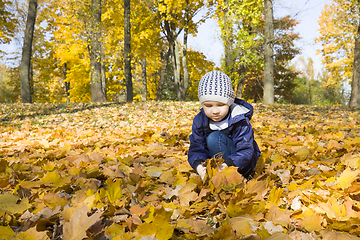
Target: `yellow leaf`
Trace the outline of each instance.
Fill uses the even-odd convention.
[[[113,223],[113,224],[106,228],[105,230],[105,234],[111,238],[112,239],[113,239],[117,236],[122,236],[125,232],[125,231],[124,227],[116,223]]]
[[[214,230],[208,225],[207,226],[206,221],[202,220],[188,219],[182,219],[177,222],[177,227],[185,232],[190,232],[188,231],[194,232],[198,234],[204,235],[208,235],[212,234]]]
[[[60,175],[58,171],[54,171],[52,172],[48,172],[41,180],[45,182],[52,183],[54,187],[59,187],[64,185],[70,182],[71,178],[71,176],[70,176],[63,178]]]
[[[59,206],[64,207],[68,202],[66,198],[65,197],[61,197],[54,193],[49,193],[45,194],[43,199],[45,204],[51,209],[53,210],[57,206]]]
[[[360,170],[353,171],[349,168],[348,168],[344,170],[344,171],[337,180],[338,185],[344,190],[345,189],[351,186],[352,182],[356,180],[357,179],[360,172]]]
[[[146,223],[143,223],[137,227],[137,231],[140,235],[144,237],[145,236],[151,236],[155,235],[157,230],[155,225],[156,224],[150,223],[144,222]]]
[[[15,239],[33,240],[46,240],[50,239],[45,231],[38,232],[35,227],[29,229],[24,232],[22,232],[16,235]]]
[[[300,159],[300,160],[304,160],[310,153],[310,150],[308,148],[304,147],[302,148],[300,148],[296,154]]]
[[[171,238],[174,230],[174,226],[170,224],[168,219],[164,216],[162,216],[159,214],[154,218],[154,222],[156,226],[156,233],[155,237],[159,239],[160,240],[166,240]]]
[[[153,236],[155,233],[155,237],[160,240],[166,240],[171,238],[174,230],[174,226],[169,223],[171,215],[171,212],[169,212],[162,208],[162,209],[155,210],[153,221],[151,223],[147,222],[143,223],[137,227],[137,231],[140,235],[145,236]]]
[[[0,195],[0,211],[5,212],[12,214],[17,213],[22,213],[26,210],[31,207],[31,204],[29,204],[28,199],[24,198],[20,203],[17,203],[17,202],[19,198],[17,196],[7,193],[5,193]]]
[[[113,180],[109,178],[106,182],[108,186],[108,190],[106,191],[108,199],[110,203],[114,203],[116,200],[121,198],[122,196],[121,188],[120,184],[120,180],[116,180],[114,182]]]
[[[321,230],[320,233],[322,237],[323,240],[359,240],[359,237],[354,236],[346,233],[336,232],[325,230]]]
[[[169,169],[166,167],[161,167],[151,166],[146,168],[146,174],[150,177],[160,177],[162,175],[163,171]]]
[[[357,154],[355,158],[355,156],[348,156],[343,160],[345,165],[351,168],[355,169],[359,169],[360,167],[360,156],[359,158]]]
[[[223,186],[226,187],[234,187],[238,184],[242,182],[243,179],[241,174],[239,174],[236,167],[227,167],[221,172],[216,172],[214,176],[211,179],[212,183],[214,184],[215,188],[219,188]]]
[[[88,217],[88,210],[87,206],[84,205],[84,206],[77,208],[73,213],[70,219],[70,221],[64,223],[63,228],[63,233],[64,239],[79,240],[81,240],[88,237],[87,236],[86,232],[89,227],[90,227],[95,223],[100,220],[100,216],[102,215],[102,212],[97,212]]]
[[[323,221],[323,217],[317,214],[314,214],[308,217],[309,218],[304,218],[303,223],[306,230],[310,232],[314,231],[318,231],[322,229],[322,227],[321,225]]]
[[[187,183],[186,185],[179,190],[180,205],[183,206],[189,206],[189,202],[191,201],[195,201],[197,199],[198,195],[194,190],[197,186],[195,183]]]
[[[250,223],[256,225],[255,221],[253,219],[244,217],[232,217],[234,218],[230,218],[230,225],[233,231],[235,231],[237,236],[242,236],[250,234],[254,233],[253,232],[251,228]]]
[[[227,207],[226,211],[229,216],[232,217],[236,217],[242,215],[244,212],[244,210],[242,206],[231,204],[230,203]]]
[[[277,206],[272,206],[266,214],[265,217],[267,220],[272,221],[274,224],[278,225],[279,224],[283,226],[287,226],[291,221],[290,217],[291,213],[291,212],[284,210],[279,209]]]
[[[13,238],[15,235],[15,234],[11,227],[9,226],[0,226],[0,239],[6,240],[13,239]]]
[[[269,201],[275,204],[278,204],[280,200],[281,195],[282,197],[283,189],[281,188],[277,188],[275,187],[271,189],[270,194],[268,200],[269,198]]]
[[[267,238],[267,240],[291,240],[293,239],[286,234],[284,233],[276,233],[271,236],[272,237]]]

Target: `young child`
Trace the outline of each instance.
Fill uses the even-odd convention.
[[[205,74],[201,79],[198,88],[198,95],[202,108],[193,120],[192,129],[192,133],[190,136],[190,145],[188,155],[188,160],[192,168],[199,174],[202,179],[205,177],[206,167],[201,164],[206,160],[220,154],[225,162],[219,166],[220,171],[229,166],[233,166],[238,167],[238,172],[247,178],[253,172],[260,154],[260,150],[254,138],[254,133],[250,121],[253,114],[253,106],[243,100],[235,98],[234,90],[233,90],[230,78],[224,73],[220,71],[212,71]]]

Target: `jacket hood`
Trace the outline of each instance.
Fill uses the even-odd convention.
[[[250,121],[251,120],[253,113],[253,106],[247,102],[241,99],[236,98],[234,102],[230,107],[231,111],[231,116],[233,119],[242,116],[248,117]]]

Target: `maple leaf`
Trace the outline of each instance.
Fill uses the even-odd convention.
[[[46,183],[50,183],[54,185],[52,186],[58,187],[62,186],[70,182],[71,178],[71,176],[68,176],[64,178],[62,177],[61,176],[58,171],[54,171],[52,172],[48,172],[41,180]]]
[[[183,206],[189,206],[189,202],[191,201],[195,201],[197,199],[198,195],[197,193],[193,191],[197,186],[197,184],[193,183],[187,183],[186,185],[181,188],[178,192],[180,200],[180,205]]]
[[[346,233],[334,232],[325,230],[321,230],[320,233],[322,235],[322,239],[327,240],[359,240],[360,238]]]
[[[322,229],[322,223],[324,219],[319,215],[315,214],[303,219],[303,223],[306,230],[310,232],[314,231],[318,231]]]
[[[232,217],[234,218],[230,218],[230,225],[232,229],[232,230],[236,232],[237,236],[243,236],[248,235],[254,233],[251,226],[253,225],[254,227],[256,224],[256,223],[253,219],[245,217]]]
[[[277,207],[276,206],[272,206],[265,215],[265,218],[270,221],[271,221],[275,224],[279,224],[285,227],[291,223],[291,212],[287,211],[281,210]]]
[[[223,170],[224,171],[218,172],[216,172],[214,176],[211,179],[212,183],[213,183],[215,188],[225,187],[229,188],[230,187],[234,187],[238,184],[242,182],[243,180],[242,175],[237,172],[237,168],[235,167],[228,167]]]
[[[181,230],[190,233],[188,232],[193,232],[197,233],[201,236],[207,236],[213,233],[214,231],[210,226],[205,223],[207,222],[203,220],[187,219],[182,219],[177,222],[177,228],[181,229]]]
[[[114,203],[114,202],[122,197],[122,190],[120,186],[121,183],[120,180],[117,180],[113,181],[113,180],[109,178],[106,182],[108,186],[108,190],[106,191],[108,199],[110,203]]]
[[[20,203],[17,203],[17,202],[19,198],[16,196],[12,194],[6,193],[0,195],[0,211],[12,214],[17,213],[22,213],[26,210],[31,207],[31,204],[29,204],[28,199],[24,198]]]
[[[93,213],[89,218],[88,214],[88,210],[87,206],[82,206],[74,210],[74,211],[69,221],[65,222],[63,226],[64,236],[65,239],[78,240],[82,240],[82,239],[87,237],[86,230],[90,228],[95,223],[100,220],[100,217],[102,214],[101,210],[95,213]]]
[[[35,240],[50,240],[50,239],[45,231],[40,232],[36,230],[36,227],[34,227],[29,229],[24,232],[18,233],[15,238],[18,239]]]
[[[349,168],[347,168],[341,175],[338,179],[337,181],[339,185],[342,189],[345,189],[351,186],[352,182],[356,180],[357,179],[359,174],[360,174],[360,170],[357,170],[353,171]]]
[[[9,226],[0,226],[0,238],[4,240],[8,240],[12,239],[15,235],[15,234],[11,227]]]
[[[50,208],[53,210],[58,206],[60,206],[64,207],[68,202],[66,198],[65,197],[61,197],[57,194],[53,193],[48,193],[46,194],[45,194],[43,199],[45,204]]]

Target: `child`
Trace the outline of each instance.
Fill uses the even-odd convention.
[[[206,167],[201,164],[206,160],[220,154],[225,162],[219,166],[220,171],[229,166],[233,166],[238,167],[238,172],[247,178],[253,171],[260,155],[260,151],[254,137],[254,133],[251,125],[249,122],[253,114],[253,106],[243,100],[235,98],[234,90],[232,88],[231,80],[227,75],[220,71],[212,71],[205,74],[201,79],[198,88],[198,94],[200,102],[203,107],[193,120],[192,133],[190,136],[190,145],[188,155],[188,160],[192,168],[199,174],[202,179],[205,177]]]

